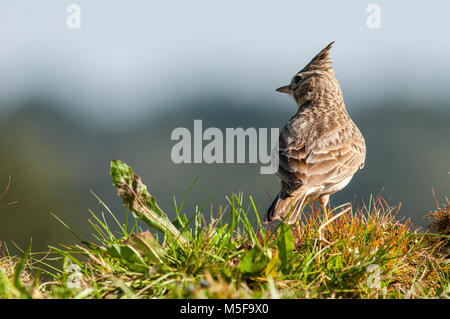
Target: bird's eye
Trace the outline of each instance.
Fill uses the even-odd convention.
[[[296,84],[300,82],[302,78],[302,76],[298,75],[297,74],[294,78],[294,84]]]

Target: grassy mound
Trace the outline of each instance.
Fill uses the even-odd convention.
[[[355,208],[349,204],[332,209],[326,222],[317,209],[302,213],[300,236],[286,224],[265,226],[261,223],[256,206],[251,196],[245,204],[243,194],[234,194],[228,198],[228,206],[207,220],[202,212],[207,203],[200,207],[189,220],[182,212],[184,200],[180,205],[175,201],[176,220],[170,221],[137,175],[125,163],[113,160],[111,164],[111,176],[118,193],[127,208],[125,222],[120,222],[106,205],[100,200],[107,214],[92,215],[91,223],[97,243],[85,241],[61,221],[80,241],[80,245],[52,247],[44,257],[25,251],[21,258],[9,257],[5,248],[0,262],[0,298],[448,298],[450,294],[450,281],[448,239],[449,208],[440,208],[430,215],[432,226],[429,233],[414,229],[409,220],[396,218],[397,208],[392,208],[380,197],[372,198],[363,207]],[[48,263],[48,258],[61,258],[63,267],[54,267]],[[39,275],[42,271],[51,276],[51,280],[42,280]],[[107,220],[115,222],[119,231],[112,231]],[[144,230],[138,224],[141,220],[154,231]],[[133,213],[134,223],[128,224],[128,212]]]

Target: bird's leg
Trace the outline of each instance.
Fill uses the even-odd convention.
[[[324,213],[325,219],[326,220],[328,220],[327,205],[329,201],[329,195],[324,195],[319,198],[319,203]]]
[[[327,207],[326,207],[329,200],[329,195],[324,195],[319,198],[319,203],[323,210],[325,219],[325,223],[327,223],[328,219]],[[322,240],[323,240],[322,234],[321,231],[323,227],[322,228],[323,224],[319,229],[318,231],[319,235],[319,239]]]

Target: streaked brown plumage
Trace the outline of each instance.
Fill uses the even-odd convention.
[[[279,138],[279,164],[277,175],[281,182],[281,190],[268,210],[265,221],[282,220],[290,213],[287,223],[292,224],[298,221],[302,206],[307,203],[318,200],[325,212],[329,196],[345,187],[358,169],[363,169],[366,151],[364,138],[357,127],[347,113],[340,87],[334,73],[329,56],[329,51],[334,41],[318,54],[300,71],[296,74],[289,85],[281,87],[277,91],[290,94],[294,97],[299,107],[298,111],[288,122],[281,132]]]

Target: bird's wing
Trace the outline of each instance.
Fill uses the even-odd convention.
[[[287,192],[288,194],[305,184],[307,180],[307,170],[306,161],[309,151],[307,143],[307,137],[306,130],[303,129],[306,124],[300,119],[292,118],[283,129],[280,133],[279,140],[279,165],[277,175],[281,179],[282,193]]]
[[[365,146],[364,139],[355,124],[349,125],[338,121],[333,125],[324,128],[308,129],[308,123],[301,119],[296,119],[289,122],[280,134],[279,147],[279,168],[277,174],[281,180],[282,186],[288,193],[293,191],[306,184],[311,187],[329,183],[334,184],[339,182],[352,175],[360,168],[364,165],[365,153]]]
[[[356,126],[351,121],[349,125],[337,126],[324,132],[315,143],[305,161],[307,169],[307,183],[313,186],[327,184],[336,184],[353,175],[356,171],[364,166],[365,154],[365,144],[364,139]]]

